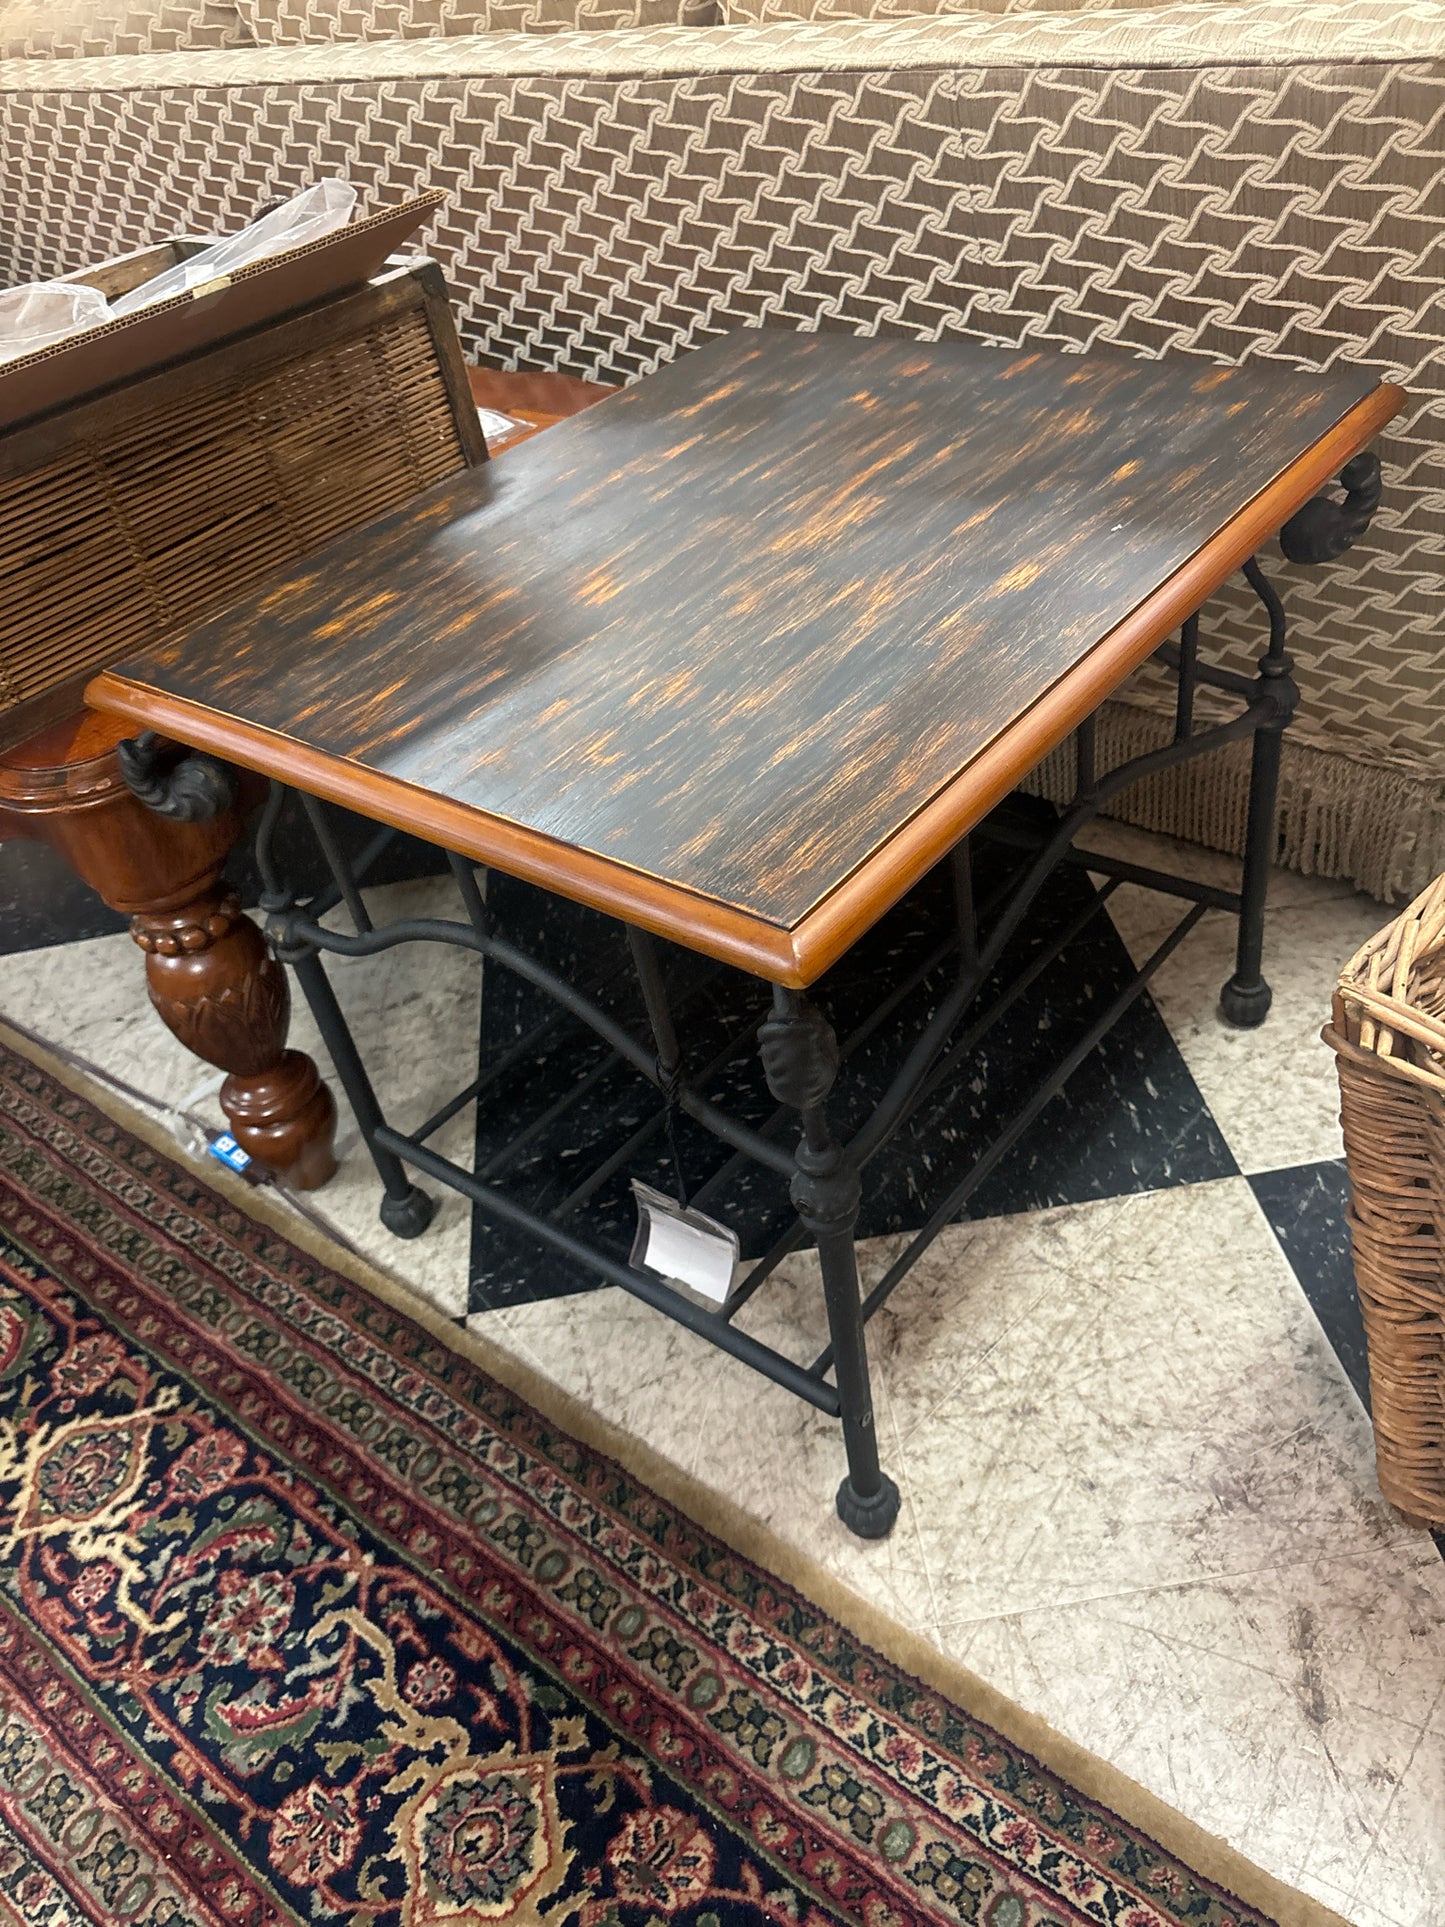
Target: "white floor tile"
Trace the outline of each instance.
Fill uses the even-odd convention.
[[[1345,1915],[1360,1927],[1445,1927],[1445,1732],[1432,1723],[1421,1736],[1374,1831],[1374,1838],[1356,1877]]]
[[[1445,1834],[1440,1827],[1445,1739],[1420,1724],[1428,1704],[1405,1695],[1390,1715],[1348,1697],[1353,1658],[1363,1643],[1390,1657],[1414,1642],[1409,1603],[1422,1583],[1434,1597],[1445,1596],[1445,1577],[1432,1547],[1410,1546],[1239,1577],[1107,1598],[942,1629],[946,1649],[1285,1880],[1342,1911],[1358,1927],[1422,1926],[1445,1919]]]
[[[1340,969],[1360,946],[1390,919],[1388,909],[1356,893],[1297,900],[1290,894],[1266,915],[1264,971],[1275,995],[1266,1022],[1250,1030],[1227,1025],[1218,1012],[1218,992],[1233,970],[1235,921],[1222,912],[1209,912],[1153,977],[1150,992],[1232,1153],[1246,1174],[1342,1156],[1338,1091],[1333,1057],[1320,1038]],[[1110,913],[1136,962],[1144,961],[1173,917],[1156,894],[1125,884],[1110,901]]]
[[[1375,1486],[1369,1425],[1244,1179],[1233,1179],[959,1228],[928,1274],[937,1281],[952,1250],[960,1252],[952,1296],[934,1286],[925,1313],[913,1321],[907,1281],[893,1300],[891,1338],[880,1350],[910,1480],[922,1503],[923,1541],[944,1621],[988,1616],[1198,1578],[1374,1549],[1414,1537],[1384,1505]]]

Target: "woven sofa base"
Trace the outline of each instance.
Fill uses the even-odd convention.
[[[1436,773],[1380,764],[1331,749],[1296,734],[1286,734],[1283,748],[1279,818],[1279,862],[1298,873],[1342,879],[1386,903],[1414,896],[1445,867],[1445,781]],[[1243,742],[1130,787],[1107,812],[1123,822],[1237,855],[1243,852],[1248,793],[1249,745]],[[1099,712],[1098,765],[1104,769],[1169,741],[1174,720],[1138,703],[1116,698]],[[1025,787],[1055,803],[1067,802],[1074,789],[1073,750],[1066,745],[1038,766]]]

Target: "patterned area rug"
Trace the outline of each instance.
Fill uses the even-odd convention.
[[[1333,1917],[1280,1887],[922,1647],[779,1577],[789,1560],[698,1495],[691,1511],[599,1448],[600,1427],[520,1376],[380,1280],[175,1162],[139,1121],[124,1122],[0,1040],[0,1922],[39,1927],[301,1927],[812,1927],[942,1922],[997,1927],[1312,1927]],[[863,1643],[861,1623],[914,1671]]]

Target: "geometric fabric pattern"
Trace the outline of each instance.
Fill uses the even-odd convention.
[[[61,5],[36,4],[34,0],[13,0],[0,6],[0,60],[92,58],[232,47],[249,44],[251,37],[233,0],[133,0],[67,0]]]
[[[1415,887],[1444,854],[1445,654],[1440,645],[1445,533],[1445,7],[1440,0],[1241,0],[1240,4],[723,28],[410,40],[0,67],[0,173],[8,184],[2,277],[52,276],[169,233],[223,230],[320,173],[345,172],[374,203],[436,186],[449,195],[427,243],[449,277],[469,354],[624,381],[737,324],[1193,354],[1231,362],[1262,356],[1313,369],[1353,361],[1404,384],[1409,401],[1383,438],[1385,501],[1368,537],[1337,564],[1303,570],[1276,560],[1303,696],[1284,808],[1298,868],[1335,864],[1380,895]],[[1259,654],[1259,625],[1246,597],[1228,591],[1211,606],[1211,654],[1241,671]],[[1317,763],[1340,795],[1331,822],[1390,807],[1389,831],[1350,849],[1313,828]],[[1144,727],[1163,701],[1146,674],[1125,693]]]
[[[579,28],[595,31],[645,27],[714,25],[718,19],[717,0],[471,0],[378,0],[239,0],[239,10],[257,44],[270,46],[474,35],[489,32],[553,32]]]
[[[724,19],[727,24],[761,24],[858,20],[887,20],[917,16],[1045,11],[1111,11],[1123,7],[1152,4],[1152,0],[724,0]]]

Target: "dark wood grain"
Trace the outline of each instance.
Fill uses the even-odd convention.
[[[1358,371],[1324,377],[1095,353],[1081,357],[742,330],[347,540],[186,636],[151,650],[94,685],[94,700],[200,737],[191,717],[241,760],[307,781],[344,767],[348,796],[371,783],[381,816],[406,814],[405,796],[428,798],[475,853],[505,863],[509,834],[570,854],[574,895],[615,866],[779,932],[798,933],[897,849],[912,823],[938,811],[962,778],[1098,652],[1116,682],[1151,644],[1142,633],[1111,654],[1100,647],[1170,583],[1188,581],[1202,600],[1247,549],[1230,539],[1271,487],[1270,520],[1244,537],[1251,546],[1398,406],[1398,394]],[[1215,574],[1188,566],[1208,548]]]

